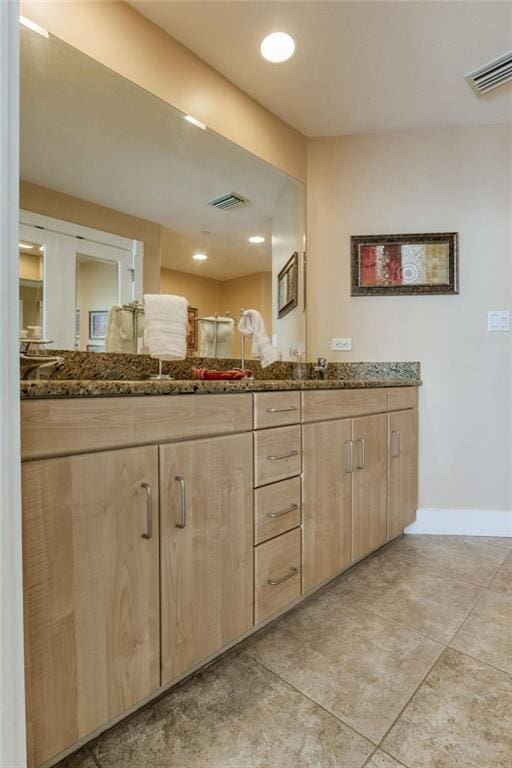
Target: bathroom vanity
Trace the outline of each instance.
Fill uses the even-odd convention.
[[[34,768],[53,762],[296,604],[356,562],[398,535],[415,517],[417,499],[418,379],[369,381],[97,382],[90,389],[100,396],[68,396],[80,382],[35,382],[21,402],[27,699],[30,765]]]

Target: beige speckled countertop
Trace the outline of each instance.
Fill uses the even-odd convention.
[[[124,396],[190,394],[206,394],[300,390],[373,388],[411,386],[421,386],[421,380],[409,378],[376,378],[374,379],[309,379],[297,380],[291,379],[277,380],[247,379],[239,381],[170,380],[166,381],[139,380],[135,381],[118,380],[46,380],[21,382],[21,398],[87,397],[98,396]]]

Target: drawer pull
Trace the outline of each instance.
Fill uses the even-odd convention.
[[[298,509],[298,505],[294,503],[293,502],[290,506],[285,509],[278,512],[271,512],[267,513],[267,517],[272,518],[277,518],[289,513]]]
[[[152,538],[152,497],[151,486],[145,482],[141,482],[141,488],[145,489],[146,495],[146,530],[141,537],[148,540]]]
[[[393,436],[396,436],[396,448],[394,451],[392,448],[392,458],[399,458],[401,454],[401,450],[400,431],[396,430],[393,430],[391,434],[391,440],[393,444]]]
[[[267,584],[273,586],[279,585],[280,584],[292,577],[298,573],[298,569],[294,567],[291,567],[288,573],[279,579],[267,579]]]
[[[354,467],[354,444],[352,440],[346,440],[344,446],[345,444],[345,473],[349,474],[353,473]],[[348,461],[346,460],[348,456]]]
[[[186,487],[184,478],[180,476],[176,476],[175,479],[180,485],[180,507],[181,511],[180,520],[175,523],[175,527],[182,529],[186,527],[187,518],[186,495]]]
[[[273,407],[265,409],[267,413],[277,413],[293,411],[297,411],[299,407],[293,406],[290,407],[278,408]]]
[[[293,457],[293,456],[297,456],[299,452],[296,450],[292,450],[292,451],[286,454],[280,455],[273,455],[267,456],[267,460],[272,461],[281,460]]]
[[[355,441],[361,445],[361,459],[356,468],[359,470],[364,470],[366,467],[366,442],[365,438],[359,438]]]

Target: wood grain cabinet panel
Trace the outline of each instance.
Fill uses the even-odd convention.
[[[258,624],[279,611],[283,610],[292,602],[301,596],[301,535],[299,529],[295,529],[262,544],[255,548],[255,623]]]
[[[158,462],[156,446],[29,462],[23,465],[23,522],[26,667],[29,764],[37,767],[159,688],[159,623]],[[148,483],[152,492],[151,522],[147,494],[141,483]]]
[[[300,474],[302,465],[301,458],[301,429],[299,425],[258,431],[254,433],[254,450],[255,486],[260,486],[286,479]]]
[[[161,518],[161,568],[162,685],[175,679],[248,630],[253,625],[253,502],[252,435],[246,434],[160,446]]]
[[[390,413],[388,419],[388,537],[392,538],[398,535],[404,528],[415,520],[417,508],[418,478],[418,411],[414,409]]]
[[[332,419],[340,419],[369,414],[386,412],[388,404],[388,390],[384,388],[369,389],[315,390],[302,391],[302,422],[311,422]]]
[[[303,582],[304,592],[308,592],[337,574],[350,564],[351,487],[350,458],[351,421],[347,419],[304,425],[303,430]]]
[[[300,392],[296,391],[272,391],[274,392],[254,393],[254,425],[255,429],[266,428],[270,427],[288,425],[300,422],[301,408]]]
[[[386,541],[387,535],[387,416],[382,414],[353,419],[354,467],[352,478],[352,561],[357,560]]]
[[[254,494],[255,510],[255,544],[258,544],[300,525],[301,521],[301,481],[299,476],[291,479],[272,484],[255,490]]]

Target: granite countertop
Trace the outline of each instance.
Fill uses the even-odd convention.
[[[347,389],[420,386],[422,381],[417,378],[383,378],[360,379],[304,379],[300,380],[288,379],[248,379],[236,381],[169,380],[165,381],[137,380],[133,381],[123,380],[60,380],[56,379],[21,381],[21,398],[39,398],[113,396],[192,394],[208,394],[302,390]]]

